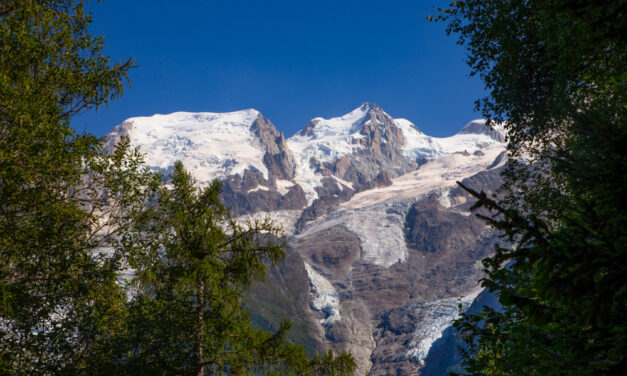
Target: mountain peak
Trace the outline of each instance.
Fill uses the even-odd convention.
[[[129,118],[108,134],[105,148],[112,149],[121,136],[129,137],[133,145],[141,147],[142,152],[146,154],[146,166],[161,171],[167,171],[177,160],[181,160],[189,170],[195,171],[195,178],[202,183],[208,182],[217,177],[243,173],[247,169],[259,171],[267,178],[268,171],[262,160],[266,150],[257,130],[254,126],[261,116],[258,110],[248,109],[239,111],[224,113],[198,112],[176,112],[164,115],[158,114],[151,116]]]
[[[383,109],[374,103],[365,102],[350,112],[338,117],[328,118],[317,117],[311,120],[305,128],[296,134],[297,136],[318,138],[330,136],[344,136],[358,133],[368,120],[386,117],[392,119]]]
[[[487,119],[477,119],[473,120],[466,124],[458,134],[480,134],[486,135],[495,140],[499,142],[505,142],[505,131],[502,124],[495,124],[491,127],[487,126]]]
[[[360,105],[359,109],[362,109],[362,111],[367,112],[375,111],[378,112],[384,112],[382,108],[376,104],[371,102],[365,102]]]

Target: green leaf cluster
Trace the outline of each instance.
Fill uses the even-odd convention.
[[[99,139],[87,134],[77,134],[69,127],[70,117],[85,109],[104,104],[121,93],[123,81],[132,62],[111,66],[107,57],[101,55],[102,39],[89,36],[86,28],[89,21],[80,1],[2,1],[0,5],[0,374],[71,374],[89,362],[91,350],[101,334],[114,329],[117,315],[125,296],[117,281],[121,263],[121,236],[144,207],[146,194],[157,180],[142,168],[140,155],[123,142],[110,156],[100,153]]]
[[[627,156],[624,146],[627,141],[627,130],[624,125],[617,128],[607,116],[597,113],[592,116],[578,114],[572,128],[579,135],[568,143],[568,148],[557,153],[553,162],[554,168],[565,176],[570,192],[570,204],[559,211],[559,225],[554,229],[536,216],[509,209],[482,194],[467,188],[479,200],[475,206],[490,209],[494,216],[483,216],[494,227],[501,230],[513,248],[498,247],[494,256],[484,260],[487,274],[481,285],[497,293],[504,310],[485,309],[482,313],[466,315],[455,324],[464,336],[467,346],[463,350],[468,374],[523,375],[584,375],[619,374],[625,370],[627,349],[627,255],[627,215],[625,211]]]
[[[471,72],[482,78],[491,94],[476,104],[492,120],[503,121],[507,131],[509,158],[501,197],[490,197],[465,187],[478,201],[474,209],[484,208],[478,214],[494,227],[502,231],[506,246],[497,246],[495,255],[484,260],[486,275],[481,285],[498,295],[502,310],[487,309],[477,314],[465,314],[456,324],[466,343],[461,349],[467,375],[584,375],[621,374],[627,367],[627,315],[627,275],[625,186],[627,169],[626,132],[627,45],[625,41],[627,1],[591,2],[572,0],[526,1],[518,0],[454,1],[435,18],[447,23],[449,33],[459,33],[459,43],[467,47]]]

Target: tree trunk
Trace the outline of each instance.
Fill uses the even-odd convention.
[[[197,318],[196,339],[196,353],[198,365],[198,371],[197,376],[204,376],[204,359],[202,337],[202,333],[203,317],[205,285],[203,280],[200,280],[197,285],[197,299],[196,314]]]

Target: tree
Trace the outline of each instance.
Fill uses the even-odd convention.
[[[275,334],[253,328],[249,314],[242,306],[243,293],[253,281],[264,278],[266,261],[273,265],[283,257],[283,250],[279,241],[280,230],[267,221],[241,223],[231,217],[230,212],[219,200],[220,184],[217,180],[202,190],[197,187],[194,180],[178,161],[174,167],[170,184],[164,187],[153,207],[153,215],[146,219],[143,233],[155,237],[151,250],[137,253],[132,264],[138,275],[133,282],[133,296],[126,321],[128,326],[122,341],[120,357],[113,366],[107,365],[109,372],[124,374],[183,374],[194,375],[217,374],[307,374],[348,375],[356,368],[351,356],[344,353],[337,358],[331,353],[308,360],[302,347],[291,344],[284,339],[290,325],[286,321]]]
[[[467,62],[473,75],[479,75],[489,92],[488,96],[476,102],[477,107],[490,121],[505,122],[510,149],[523,148],[527,150],[535,144],[546,145],[568,122],[577,110],[612,107],[612,103],[625,100],[624,86],[616,86],[624,78],[626,62],[625,49],[626,3],[622,1],[590,2],[574,0],[525,1],[519,0],[466,0],[452,2],[448,9],[439,9],[439,15],[430,19],[447,22],[446,34],[459,34],[458,44],[465,46],[468,52]]]
[[[81,111],[106,104],[122,93],[123,81],[133,61],[112,65],[102,53],[102,38],[91,36],[87,30],[90,20],[81,1],[7,0],[0,4],[0,373],[11,375],[77,374],[90,363],[99,342],[118,326],[117,315],[123,308],[125,294],[117,279],[123,262],[125,232],[142,211],[157,180],[141,166],[141,156],[124,141],[110,156],[101,153],[100,140],[89,134],[78,135],[70,127],[70,119]]]
[[[458,43],[467,49],[470,75],[479,75],[490,95],[477,101],[476,106],[488,120],[488,124],[503,122],[507,132],[509,158],[504,184],[508,205],[524,211],[533,211],[550,222],[554,221],[554,203],[559,200],[565,205],[563,181],[559,175],[550,173],[552,154],[555,149],[563,148],[575,114],[581,111],[612,113],[616,111],[616,104],[624,103],[627,90],[625,76],[627,62],[625,30],[627,26],[627,4],[623,1],[590,2],[575,0],[526,1],[520,0],[467,0],[452,2],[448,9],[439,9],[439,15],[430,18],[447,23],[446,33],[459,35]]]
[[[566,176],[571,197],[570,206],[559,211],[560,226],[554,229],[536,216],[508,209],[482,194],[468,189],[480,201],[474,206],[487,208],[498,214],[499,218],[483,217],[494,226],[502,230],[514,248],[497,248],[496,255],[483,261],[488,272],[482,286],[498,293],[504,311],[486,310],[478,315],[466,315],[456,325],[466,337],[465,361],[469,374],[482,374],[525,375],[533,374],[556,375],[566,374],[581,375],[618,374],[625,370],[627,349],[627,263],[627,216],[624,208],[627,158],[623,145],[627,142],[627,129],[623,126],[617,130],[609,119],[598,113],[593,116],[579,114],[573,125],[579,136],[554,158],[553,165]]]
[[[283,251],[260,231],[277,231],[268,222],[245,229],[234,221],[217,199],[218,183],[199,196],[180,166],[174,182],[176,190],[160,189],[160,178],[142,167],[142,155],[123,138],[112,153],[103,153],[101,140],[89,134],[78,134],[69,127],[72,117],[87,109],[104,105],[121,94],[132,60],[112,65],[102,53],[103,39],[91,36],[87,28],[91,20],[81,0],[8,0],[0,2],[0,369],[1,375],[168,374],[192,371],[196,374],[218,369],[226,372],[326,374],[347,374],[356,367],[347,353],[336,357],[331,353],[307,359],[302,349],[283,340],[290,325],[286,323],[273,335],[253,328],[247,314],[239,305],[242,290],[253,280],[263,277],[263,260],[277,261]],[[134,285],[129,286],[123,279],[133,279],[131,267],[138,268]]]
[[[473,375],[553,375],[562,374],[591,375],[621,373],[626,367],[626,296],[627,276],[625,186],[627,159],[624,148],[626,127],[627,59],[625,38],[627,2],[617,1],[599,3],[565,0],[536,1],[506,0],[478,1],[455,1],[436,18],[448,23],[447,32],[460,34],[459,43],[467,47],[471,73],[480,75],[491,94],[476,104],[492,121],[503,121],[508,132],[509,167],[505,174],[504,200],[466,189],[479,199],[474,209],[482,207],[492,211],[492,216],[482,215],[491,225],[501,230],[511,247],[497,247],[495,255],[484,260],[486,275],[481,284],[498,295],[503,311],[487,310],[477,315],[466,314],[456,324],[466,341],[462,350],[466,372]]]

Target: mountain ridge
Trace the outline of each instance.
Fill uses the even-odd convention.
[[[504,163],[504,131],[487,128],[483,120],[470,121],[455,135],[443,138],[429,137],[406,119],[395,119],[374,103],[365,103],[345,115],[329,119],[313,118],[303,130],[288,138],[257,110],[251,109],[227,113],[177,113],[127,119],[107,136],[104,150],[109,150],[125,135],[146,154],[146,165],[167,175],[170,164],[179,158],[202,186],[216,177],[223,182],[222,199],[237,216],[269,217],[285,228],[289,263],[272,272],[269,286],[258,286],[249,293],[256,322],[271,326],[277,317],[286,316],[299,324],[296,337],[317,349],[351,350],[360,365],[360,373],[407,375],[435,367],[424,362],[432,358],[443,364],[442,356],[426,357],[437,349],[431,346],[452,330],[448,324],[455,316],[455,300],[478,294],[477,280],[483,275],[480,260],[492,252],[496,236],[482,221],[469,214],[470,196],[456,186],[456,181],[462,181],[476,189],[494,192],[500,183],[499,172]],[[303,287],[302,276],[294,274],[305,272],[309,284]],[[299,281],[297,287],[288,281]],[[473,299],[463,300],[468,306]]]

